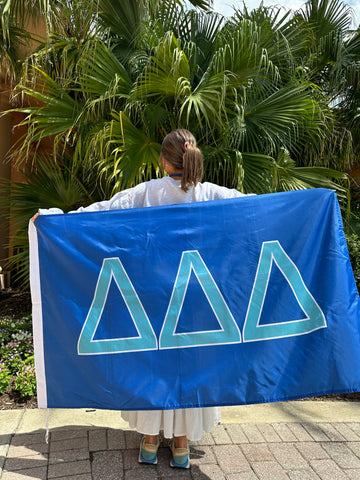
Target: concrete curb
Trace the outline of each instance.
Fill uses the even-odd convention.
[[[328,401],[313,401],[309,400],[222,408],[222,424],[214,428],[211,434],[205,434],[200,442],[191,442],[191,470],[181,471],[169,468],[170,452],[163,442],[159,452],[159,464],[155,466],[139,465],[137,459],[140,435],[130,429],[122,419],[119,411],[96,410],[88,409],[18,410],[0,411],[0,480],[164,480],[168,479],[209,480],[335,480],[360,479],[360,402]],[[45,436],[47,423],[50,429],[50,442],[46,445]]]
[[[227,424],[239,423],[244,424],[269,423],[300,423],[309,422],[313,423],[350,422],[360,422],[360,402],[330,401],[294,401],[263,404],[225,407],[221,407],[222,417],[222,423]],[[129,430],[128,424],[121,418],[121,411],[83,409],[50,409],[48,421],[50,429],[69,427],[73,428],[80,427],[118,428],[124,430]],[[0,410],[0,429],[1,435],[12,435],[16,433],[27,433],[46,429],[48,413],[46,409]]]

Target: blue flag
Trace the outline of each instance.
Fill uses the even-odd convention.
[[[349,259],[339,207],[334,192],[322,189],[302,191],[160,207],[40,216],[30,227],[31,275],[35,352],[39,407],[74,408],[85,407],[130,410],[168,409],[232,405],[280,401],[331,393],[360,391],[360,301]]]

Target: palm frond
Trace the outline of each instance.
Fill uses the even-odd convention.
[[[64,161],[57,163],[47,156],[42,157],[38,156],[32,168],[21,169],[26,181],[16,182],[5,179],[0,179],[0,189],[9,194],[0,198],[0,208],[10,207],[10,211],[12,227],[12,234],[9,245],[15,253],[9,260],[9,267],[15,275],[15,279],[24,288],[28,288],[29,280],[29,271],[28,240],[27,229],[30,218],[41,208],[59,207],[66,212],[81,205],[94,202],[94,198],[80,177],[79,173],[67,167]]]
[[[272,178],[274,174],[274,159],[270,156],[257,153],[252,153],[242,152],[242,166],[244,171],[243,186],[243,191],[246,193],[255,193],[260,194],[272,192]]]
[[[0,74],[0,82],[12,83],[20,75],[23,56],[21,52],[21,48],[28,44],[30,40],[30,36],[27,31],[17,26],[14,22],[10,22],[6,27],[6,32],[0,23],[0,63],[1,67]]]
[[[25,134],[18,140],[14,146],[13,155],[17,165],[28,161],[32,162],[34,155],[43,139],[48,138],[54,147],[54,158],[56,158],[58,149],[63,152],[69,147],[81,140],[81,131],[88,129],[87,125],[80,122],[81,118],[82,104],[76,100],[44,72],[38,69],[34,68],[37,73],[37,82],[35,87],[29,87],[26,85],[18,85],[18,91],[32,99],[32,106],[16,108],[6,113],[16,112],[24,114],[26,118],[17,125],[26,127]]]
[[[319,106],[312,97],[309,84],[304,84],[296,86],[280,88],[267,96],[263,96],[266,90],[253,88],[249,92],[244,104],[243,111],[239,120],[235,118],[231,123],[237,135],[235,139],[242,144],[245,151],[261,151],[274,154],[280,146],[294,147],[295,143],[301,139],[300,133],[306,131],[306,136],[322,137],[325,126]],[[240,128],[235,129],[238,123]]]
[[[100,110],[97,116],[101,117],[105,117],[107,112],[111,113],[111,110],[121,108],[129,97],[133,86],[133,84],[125,68],[114,55],[108,47],[102,43],[97,42],[92,45],[92,48],[87,50],[82,57],[77,66],[79,90],[84,96],[86,100],[86,105],[84,108],[92,112],[96,109]]]
[[[313,30],[317,39],[328,34],[330,31],[337,30],[349,30],[352,21],[351,14],[352,11],[350,6],[341,0],[307,0],[303,8],[301,8],[298,12],[303,17]]]
[[[184,95],[184,90],[187,91],[189,87],[189,64],[185,54],[180,48],[175,36],[170,31],[158,46],[148,65],[138,79],[134,89],[133,96],[134,100],[151,101],[158,103],[166,102],[167,99],[173,99],[180,95]]]
[[[273,187],[274,191],[288,191],[312,188],[324,188],[334,190],[337,194],[340,201],[346,211],[349,207],[349,179],[347,174],[330,168],[322,167],[297,167],[295,161],[291,159],[289,153],[285,150],[281,148],[274,163],[276,173],[273,176]]]
[[[33,0],[26,2],[22,0],[4,0],[0,2],[0,22],[5,40],[11,38],[9,29],[14,25],[14,19],[16,19],[16,25],[18,28],[23,30],[26,24],[30,20],[35,21],[39,19],[40,15],[45,15],[49,12],[51,0]]]
[[[242,189],[242,160],[241,153],[237,151],[232,151],[222,145],[213,146],[209,145],[202,145],[201,149],[204,159],[204,181],[226,186],[230,188]]]
[[[246,20],[242,20],[235,26],[226,27],[219,37],[217,47],[209,70],[215,72],[226,72],[230,81],[230,86],[239,87],[246,84],[251,80],[261,75],[265,75],[271,77],[273,82],[278,80],[278,70],[269,57],[267,47],[268,41],[262,35],[261,28],[253,22]]]
[[[101,148],[102,155],[96,166],[100,175],[107,183],[108,191],[111,187],[111,193],[127,188],[131,187],[142,181],[146,181],[160,174],[159,158],[161,146],[146,135],[132,124],[129,118],[122,111],[118,114],[113,114],[113,119],[97,137],[98,148]]]
[[[181,121],[189,128],[193,128],[197,125],[204,129],[208,128],[210,129],[217,124],[217,129],[222,130],[222,118],[224,111],[224,98],[226,93],[227,83],[227,78],[223,73],[213,75],[205,75],[199,84],[194,90],[183,96],[181,108],[179,114]]]
[[[116,0],[97,0],[98,16],[104,28],[110,30],[112,34],[124,40],[129,44],[133,42],[137,35],[142,21],[145,20],[148,15],[148,10],[146,7],[146,0],[140,0],[135,2],[131,0],[123,0],[120,2]]]

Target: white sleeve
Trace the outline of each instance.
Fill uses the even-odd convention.
[[[254,195],[252,194],[245,194],[235,189],[229,189],[229,188],[206,182],[202,185],[206,188],[208,199],[215,200],[221,199],[225,199],[241,197],[250,195]]]
[[[40,208],[38,209],[38,213],[41,215],[60,214],[62,214],[64,213],[60,208],[52,207],[54,208],[44,209]]]
[[[110,200],[106,200],[94,203],[86,207],[82,207],[67,213],[93,212],[119,209],[138,208],[144,206],[144,200],[146,189],[146,183],[143,183],[129,189],[119,192],[113,196]],[[39,209],[39,213],[42,215],[53,214],[60,214],[65,212],[58,208],[51,208],[49,209]]]
[[[220,198],[226,199],[227,198],[235,198],[249,196],[256,195],[252,193],[250,194],[245,194],[235,189],[229,189],[225,187],[219,187],[220,189],[220,193],[219,191]]]

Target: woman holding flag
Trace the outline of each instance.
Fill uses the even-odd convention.
[[[203,172],[203,157],[194,137],[190,132],[184,129],[177,129],[168,134],[164,139],[161,147],[160,160],[162,166],[167,175],[160,179],[151,180],[115,194],[110,200],[95,203],[87,207],[80,207],[76,212],[82,212],[147,207],[178,204],[239,197],[245,195],[234,189],[229,189],[207,182],[201,183]],[[190,468],[188,441],[197,441],[201,439],[203,432],[210,432],[212,427],[220,423],[220,408],[214,406],[208,408],[192,408],[172,410],[138,411],[123,411],[122,415],[129,425],[143,435],[138,458],[140,463],[156,464],[159,445],[159,432],[163,431],[164,437],[172,439],[171,444],[172,457],[170,465],[173,467]],[[59,209],[42,209],[33,217],[33,221],[40,214],[64,213]]]

